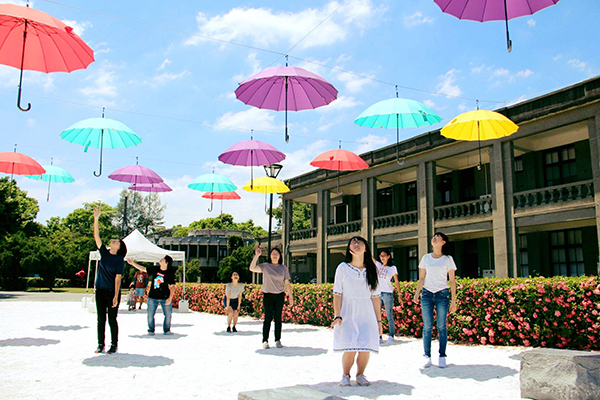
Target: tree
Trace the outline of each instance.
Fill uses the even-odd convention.
[[[254,245],[247,245],[249,246],[240,247],[233,251],[232,254],[222,259],[219,263],[219,268],[216,276],[223,282],[229,282],[232,272],[238,272],[241,282],[251,282],[252,278],[252,274],[249,269],[250,264],[254,256]]]
[[[230,236],[229,236],[227,241],[228,243],[228,252],[230,256],[237,248],[244,246],[243,238],[241,236],[237,235],[232,235]]]
[[[311,228],[311,222],[312,210],[311,204],[307,203],[293,202],[292,209],[292,225],[291,230],[298,230],[307,229]],[[276,227],[277,231],[280,231],[282,226],[283,212],[282,201],[277,207],[273,209],[273,216],[276,221]]]
[[[125,189],[120,192],[120,198],[116,208],[117,222],[121,228],[123,225],[123,219],[125,216],[125,199],[127,199],[127,211],[126,220],[127,232],[133,229],[137,229],[145,235],[149,234],[149,227],[155,225],[159,225],[163,223],[164,213],[166,206],[161,204],[160,196],[156,193],[150,193],[145,196],[138,191],[127,190]]]
[[[175,233],[172,235],[176,237],[187,236],[190,230],[201,229],[224,229],[246,231],[251,233],[256,238],[267,235],[267,232],[261,226],[255,226],[253,220],[251,219],[245,222],[239,223],[234,222],[234,218],[232,215],[224,213],[217,217],[207,218],[192,222],[188,227],[174,226]]]
[[[27,243],[28,239],[24,232],[18,232],[14,234],[5,236],[1,242],[0,240],[0,286],[6,290],[21,290],[25,289],[25,282],[20,278],[25,276],[25,271],[20,262],[23,256],[23,250]]]
[[[0,240],[7,235],[20,231],[24,231],[28,235],[39,233],[39,228],[34,221],[39,210],[39,206],[37,200],[27,196],[27,192],[20,190],[14,181],[9,181],[9,177],[2,177],[0,181]]]
[[[63,259],[55,247],[45,237],[37,236],[39,237],[30,238],[27,243],[23,252],[24,256],[20,262],[21,265],[29,275],[38,274],[42,279],[44,287],[48,287],[52,291],[59,270],[63,264]]]
[[[162,205],[159,194],[155,193],[150,193],[143,198],[142,215],[138,221],[137,227],[144,235],[148,235],[150,226],[163,225],[164,211],[167,205]]]

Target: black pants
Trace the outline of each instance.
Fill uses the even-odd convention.
[[[115,291],[98,288],[96,288],[95,299],[96,299],[97,317],[97,323],[98,345],[105,346],[105,327],[108,313],[108,318],[111,334],[111,344],[116,346],[118,341],[118,326],[117,322],[118,304],[117,307],[112,307]],[[120,303],[121,294],[119,290],[118,303]]]
[[[275,341],[279,341],[281,337],[282,323],[282,312],[285,296],[284,292],[276,294],[268,293],[264,293],[263,304],[264,308],[265,318],[263,325],[263,342],[268,341],[271,322],[274,318],[275,322]]]

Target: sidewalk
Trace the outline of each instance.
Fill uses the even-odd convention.
[[[341,354],[332,352],[332,330],[304,325],[284,324],[282,337],[283,349],[272,348],[267,350],[261,348],[261,321],[245,318],[240,320],[237,334],[225,333],[226,321],[224,316],[200,313],[173,314],[172,329],[175,335],[165,337],[161,332],[163,314],[156,315],[157,336],[146,337],[146,310],[129,312],[125,304],[121,304],[119,315],[119,353],[114,355],[94,355],[96,343],[96,315],[81,308],[81,302],[4,301],[0,301],[0,360],[0,399],[91,399],[126,398],[161,399],[167,398],[236,399],[239,392],[301,385],[348,399],[388,399],[412,397],[418,399],[519,399],[519,354],[524,348],[448,345],[448,369],[431,368],[421,371],[422,344],[420,340],[403,338],[390,345],[382,345],[379,355],[372,355],[366,374],[373,386],[363,388],[355,386],[353,369],[352,388],[339,388],[338,383],[341,378]],[[433,351],[437,351],[437,342],[433,342]]]

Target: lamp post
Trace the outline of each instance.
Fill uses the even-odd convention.
[[[267,257],[270,257],[271,249],[272,222],[272,217],[273,197],[273,193],[270,193],[269,219],[268,242],[268,248]],[[278,175],[283,167],[281,164],[272,164],[264,166],[265,172],[267,176],[273,178],[277,178]]]

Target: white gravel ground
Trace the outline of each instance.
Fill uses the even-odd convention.
[[[272,348],[267,350],[261,348],[261,321],[244,318],[238,324],[239,334],[225,333],[226,321],[224,316],[201,313],[173,314],[173,336],[146,336],[146,310],[129,312],[123,303],[119,312],[119,353],[114,355],[94,355],[96,343],[96,316],[74,302],[58,302],[0,301],[0,399],[167,399],[171,398],[234,399],[243,391],[302,385],[324,392],[350,399],[386,399],[411,397],[421,399],[519,399],[519,354],[526,349],[501,347],[448,345],[448,368],[419,369],[422,359],[422,341],[404,337],[389,345],[382,345],[379,355],[372,355],[365,374],[373,384],[369,387],[357,387],[352,373],[352,387],[340,388],[337,384],[341,378],[341,354],[332,352],[332,330],[304,325],[284,324],[282,337],[283,349]],[[163,314],[157,314],[157,332],[161,331]],[[431,349],[437,352],[437,341]]]

